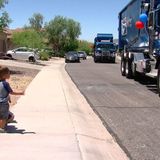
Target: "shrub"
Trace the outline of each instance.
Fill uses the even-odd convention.
[[[44,60],[48,61],[49,59],[49,54],[47,52],[43,51],[42,51],[40,53],[40,59],[46,61]]]

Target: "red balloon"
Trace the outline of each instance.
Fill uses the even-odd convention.
[[[144,23],[140,21],[137,21],[135,24],[136,28],[139,29],[143,29],[144,27]]]

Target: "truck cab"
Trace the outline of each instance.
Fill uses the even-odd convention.
[[[113,43],[113,35],[111,34],[101,34],[99,32],[95,38],[94,43],[94,53],[93,58],[94,56],[94,60],[95,64],[97,62],[103,62],[110,61],[114,63],[115,63],[115,51],[116,53],[115,47]]]

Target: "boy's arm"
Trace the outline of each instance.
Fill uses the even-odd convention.
[[[9,94],[16,95],[24,95],[24,91],[22,92],[16,92],[11,89],[13,88],[11,88],[9,83],[5,81],[4,80],[3,84],[6,90],[7,90]]]
[[[20,92],[17,92],[14,91],[10,92],[10,94],[15,95],[24,95],[24,91]]]

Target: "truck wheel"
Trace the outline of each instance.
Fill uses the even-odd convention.
[[[116,58],[113,58],[112,61],[114,64],[116,60]]]
[[[132,76],[132,68],[130,60],[126,61],[126,63],[125,74],[127,78],[132,78],[133,74]]]
[[[159,67],[157,77],[157,87],[159,96],[160,98],[160,65]]]
[[[94,57],[94,62],[97,63],[97,59],[95,58]]]
[[[134,79],[137,80],[138,76],[136,69],[136,64],[132,64],[132,74]]]
[[[122,59],[121,62],[121,75],[124,76],[125,76],[126,64],[124,59]]]

